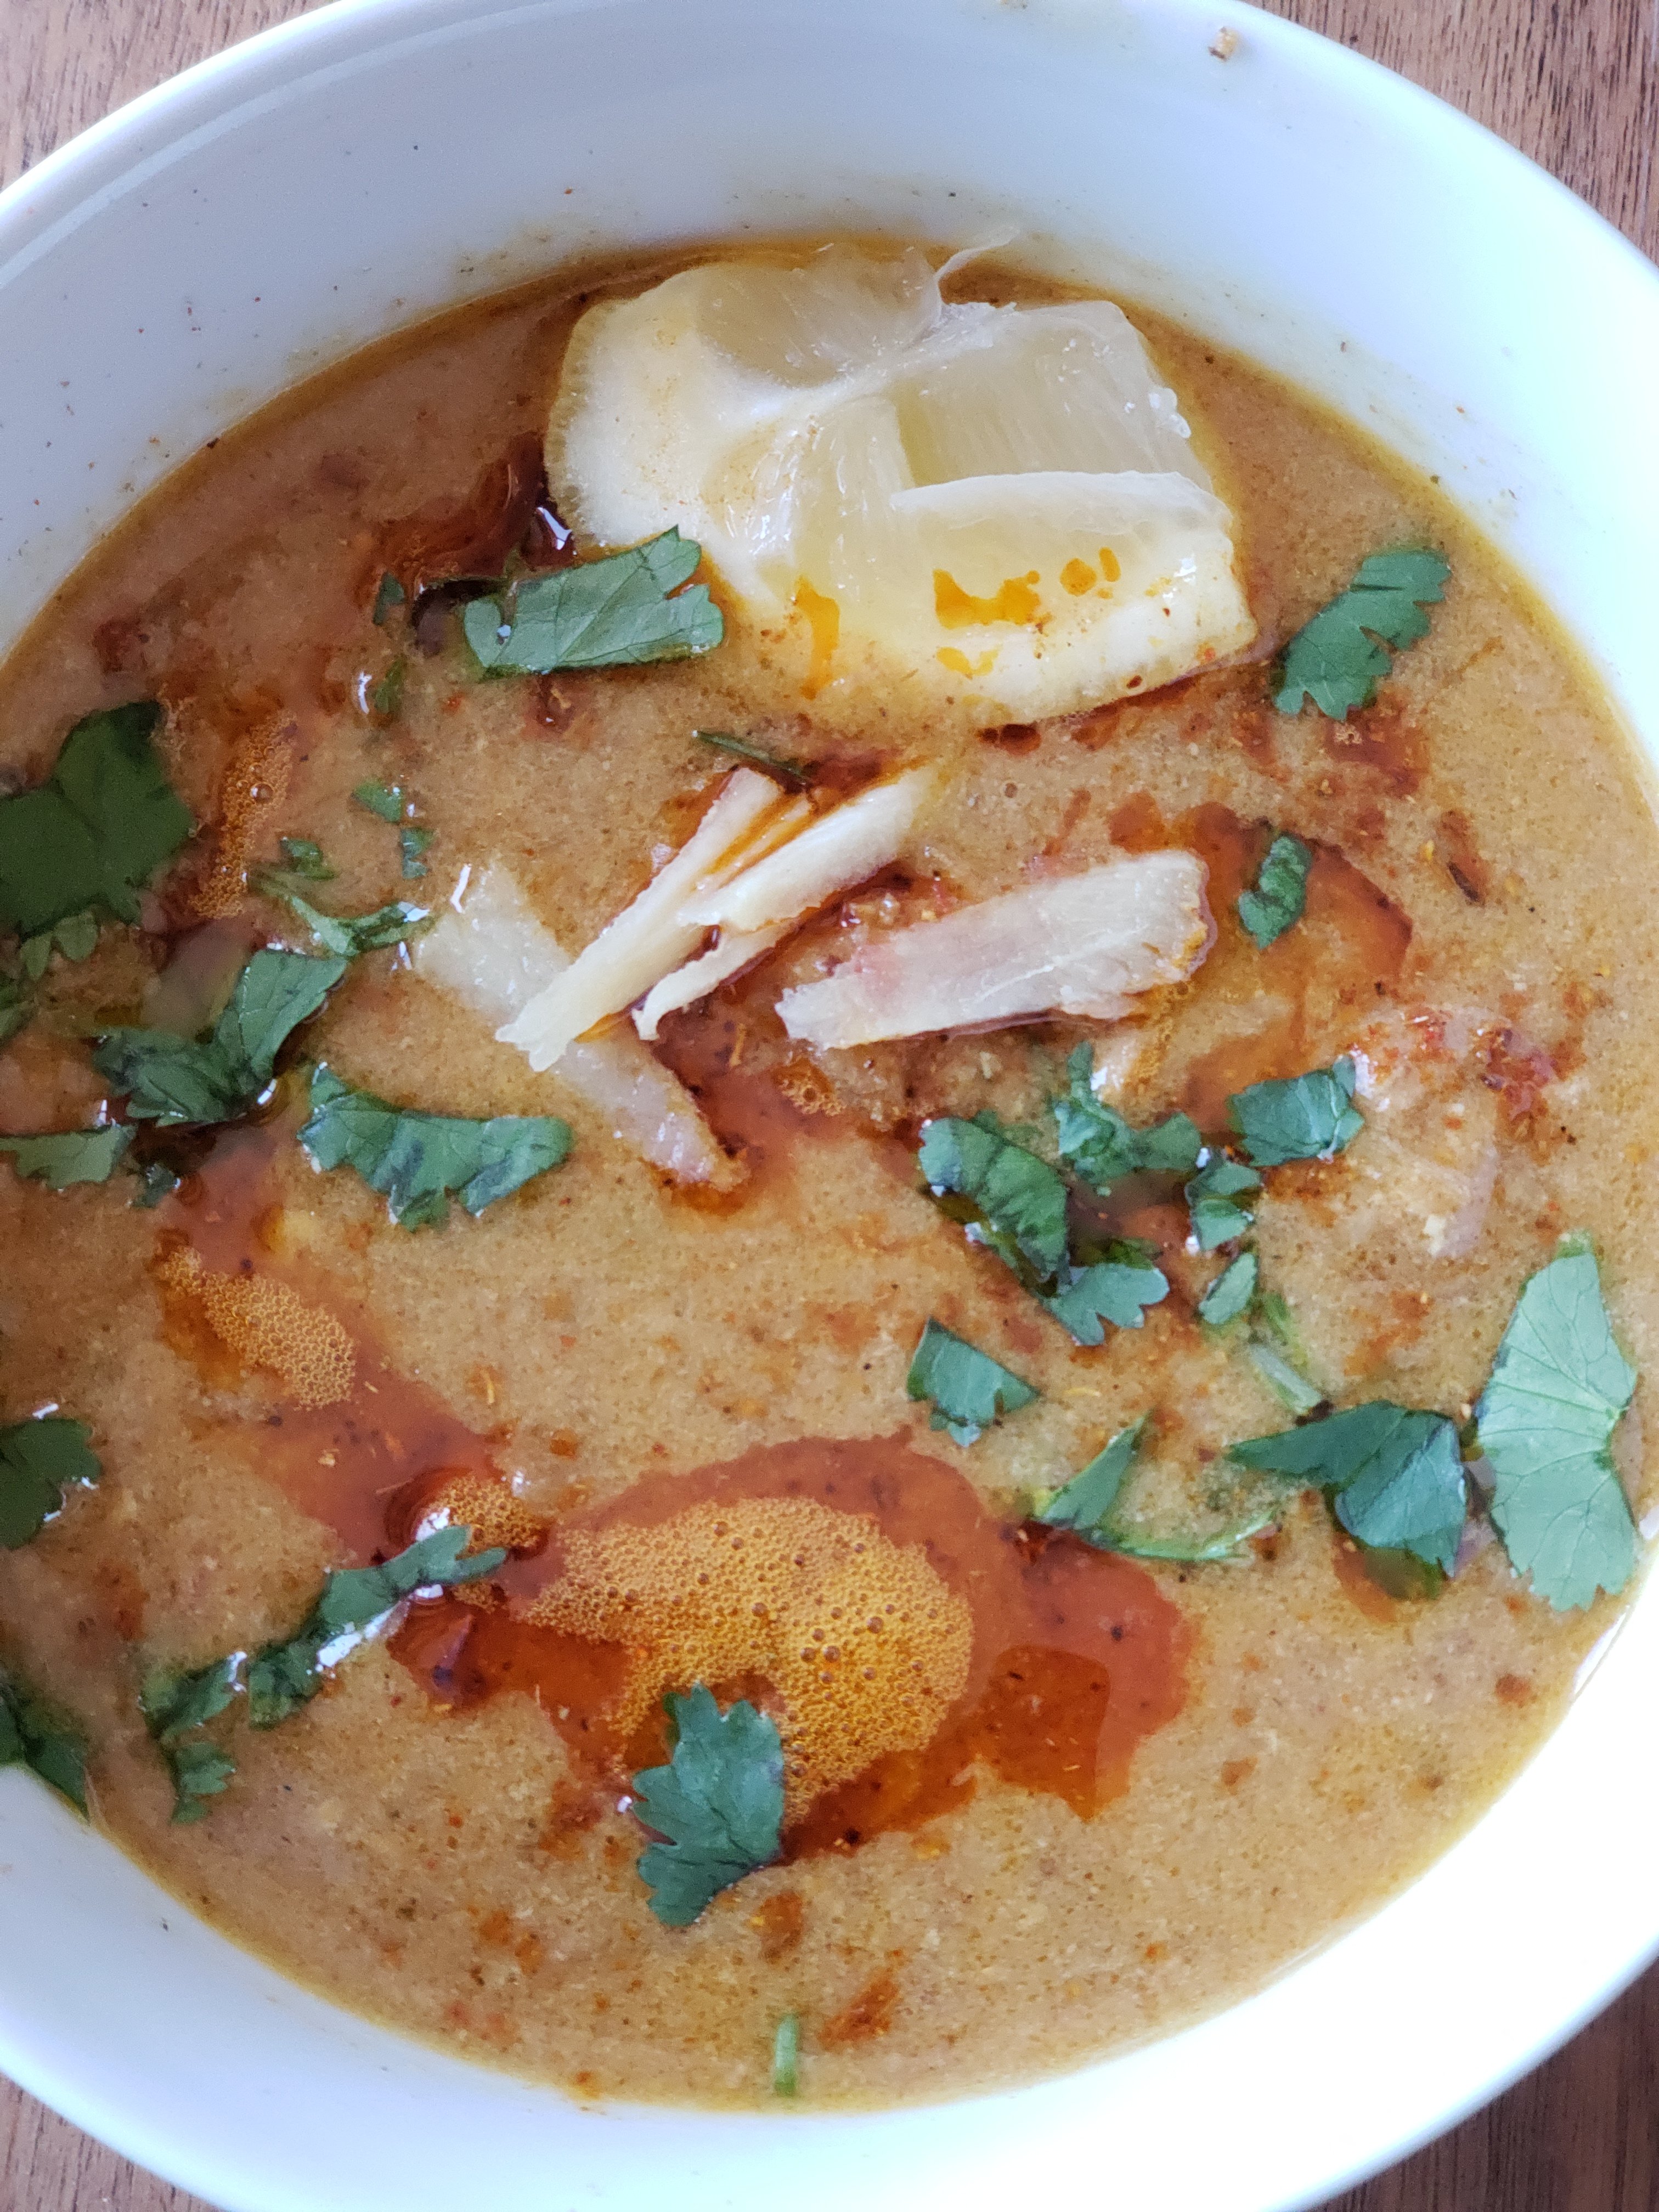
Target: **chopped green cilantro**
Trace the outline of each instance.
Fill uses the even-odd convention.
[[[1061,1157],[1096,1190],[1104,1190],[1115,1181],[1134,1171],[1189,1172],[1196,1166],[1203,1145],[1196,1127],[1187,1115],[1179,1112],[1152,1126],[1138,1129],[1109,1104],[1096,1097],[1091,1085],[1094,1048],[1087,1042],[1078,1046],[1068,1058],[1068,1093],[1052,1101]]]
[[[930,1428],[947,1432],[960,1446],[968,1447],[1003,1413],[1015,1412],[1036,1400],[1039,1391],[930,1316],[915,1352],[907,1376],[907,1392],[911,1400],[933,1401]]]
[[[96,1485],[102,1472],[99,1458],[88,1449],[89,1428],[77,1420],[46,1415],[0,1427],[0,1547],[14,1550],[30,1541],[62,1507],[66,1486]]]
[[[125,1029],[106,1032],[94,1052],[94,1066],[127,1101],[131,1117],[167,1123],[213,1124],[236,1118],[251,1109],[273,1078],[276,1054],[294,1029],[317,1012],[347,969],[344,957],[318,959],[294,952],[262,950],[254,953],[237,978],[230,1002],[207,1038],[197,1041],[161,1030]]]
[[[1078,1343],[1091,1346],[1103,1342],[1103,1321],[1121,1328],[1139,1328],[1143,1324],[1143,1309],[1162,1301],[1168,1294],[1169,1282],[1158,1268],[1114,1260],[1062,1271],[1061,1285],[1054,1294],[1039,1296],[1039,1302],[1062,1323]]]
[[[22,1765],[48,1784],[84,1817],[87,1812],[85,1788],[85,1744],[77,1732],[62,1723],[48,1706],[4,1674],[0,1674],[0,1766]]]
[[[56,1192],[77,1184],[106,1182],[127,1152],[135,1133],[128,1127],[114,1124],[94,1130],[0,1138],[0,1154],[10,1154],[18,1176],[40,1181]]]
[[[238,1650],[193,1671],[155,1670],[146,1679],[138,1699],[151,1735],[164,1755],[174,1783],[175,1800],[172,1819],[176,1825],[192,1824],[206,1815],[205,1798],[222,1793],[236,1771],[235,1761],[219,1747],[208,1741],[186,1740],[228,1706],[241,1689],[246,1654]]]
[[[1428,634],[1430,623],[1420,607],[1440,602],[1451,569],[1440,556],[1425,549],[1408,548],[1373,555],[1361,565],[1350,587],[1321,609],[1290,641],[1282,657],[1282,682],[1274,702],[1281,713],[1296,714],[1309,696],[1323,714],[1337,720],[1372,702],[1377,683],[1391,672],[1391,649],[1401,649]]]
[[[1307,878],[1312,858],[1310,848],[1292,835],[1276,835],[1262,862],[1255,885],[1242,893],[1236,905],[1240,921],[1261,950],[1266,950],[1299,920],[1304,912]]]
[[[1207,1252],[1223,1243],[1237,1240],[1249,1231],[1254,1221],[1254,1212],[1236,1203],[1237,1198],[1261,1189],[1261,1176],[1255,1170],[1216,1152],[1184,1188],[1194,1236],[1201,1252]]]
[[[1231,1097],[1227,1102],[1229,1115],[1253,1164],[1259,1168],[1315,1158],[1329,1158],[1346,1148],[1364,1127],[1363,1115],[1352,1103],[1357,1079],[1353,1060],[1345,1054],[1327,1069],[1316,1069],[1292,1079],[1260,1082]]]
[[[1255,1298],[1259,1278],[1259,1260],[1252,1249],[1239,1253],[1212,1282],[1198,1303],[1196,1311],[1200,1321],[1212,1328],[1221,1328],[1249,1311]]]
[[[204,1799],[222,1793],[237,1771],[235,1760],[220,1747],[205,1741],[179,1745],[165,1753],[175,1787],[175,1802],[172,1819],[174,1825],[189,1825],[204,1817],[209,1811]]]
[[[772,2050],[771,2085],[773,2094],[777,2097],[793,2098],[798,2094],[800,2022],[799,2014],[790,2013],[782,2017],[775,2033]]]
[[[812,781],[812,770],[803,763],[774,754],[729,732],[696,728],[691,733],[696,739],[715,749],[751,763],[799,788]]]
[[[780,1737],[774,1722],[745,1700],[738,1700],[722,1716],[709,1689],[699,1683],[684,1696],[670,1693],[663,1702],[678,1734],[669,1765],[641,1771],[633,1778],[633,1812],[641,1823],[664,1840],[650,1844],[638,1860],[638,1872],[651,1891],[650,1907],[662,1925],[679,1928],[693,1923],[718,1893],[778,1856],[784,1802],[783,1764]]]
[[[702,549],[673,529],[634,549],[524,580],[503,598],[480,598],[465,606],[464,633],[484,674],[547,673],[556,670],[638,665],[700,654],[721,642],[724,619],[702,584],[681,591],[698,565]]]
[[[178,848],[193,828],[191,817],[168,782],[151,742],[163,719],[163,709],[155,702],[140,702],[86,717],[70,731],[46,783],[0,802],[0,926],[29,939],[94,910],[131,924],[140,918],[137,892]]]
[[[1568,1249],[1533,1275],[1522,1287],[1475,1413],[1479,1443],[1495,1481],[1490,1512],[1513,1565],[1558,1611],[1587,1606],[1600,1589],[1616,1595],[1628,1583],[1638,1558],[1637,1535],[1628,1501],[1610,1455],[1610,1439],[1633,1394],[1636,1375],[1613,1337],[1594,1255],[1586,1249]]]
[[[139,1190],[131,1202],[131,1206],[141,1210],[152,1210],[179,1188],[182,1179],[179,1173],[161,1160],[149,1160],[137,1170],[139,1184]]]
[[[1019,1273],[1022,1259],[1041,1280],[1054,1277],[1066,1258],[1066,1185],[1055,1170],[1009,1138],[993,1115],[988,1113],[973,1121],[944,1117],[924,1123],[918,1165],[933,1194],[951,1194],[970,1200],[982,1218],[969,1225],[969,1240],[981,1243]]]
[[[425,876],[428,867],[422,856],[432,842],[435,833],[428,827],[406,824],[399,830],[399,843],[402,876],[408,880]]]
[[[426,1587],[446,1588],[488,1576],[505,1561],[507,1552],[494,1548],[463,1558],[472,1533],[466,1526],[450,1526],[433,1531],[380,1565],[330,1571],[322,1594],[303,1623],[291,1638],[266,1644],[251,1658],[246,1678],[249,1720],[253,1728],[269,1729],[288,1719],[319,1692],[326,1674],[404,1601]]]
[[[1151,1536],[1129,1528],[1115,1517],[1115,1510],[1148,1422],[1145,1416],[1116,1433],[1097,1457],[1058,1490],[1036,1503],[1031,1517],[1045,1525],[1070,1531],[1096,1549],[1172,1564],[1212,1563],[1237,1557],[1239,1545],[1269,1525],[1278,1516],[1274,1507],[1263,1508],[1206,1538],[1195,1535]]]
[[[401,582],[388,570],[382,574],[376,593],[372,612],[372,619],[376,626],[384,626],[395,611],[406,604],[406,595]]]
[[[386,720],[395,720],[400,714],[408,664],[405,656],[398,654],[382,677],[368,688],[367,696],[370,710],[375,716]]]
[[[322,912],[296,890],[283,886],[275,875],[262,873],[255,878],[255,888],[285,902],[328,952],[346,959],[357,958],[370,951],[399,945],[434,926],[429,910],[400,900],[360,916],[336,916]]]
[[[70,963],[86,960],[96,947],[100,926],[95,915],[88,909],[69,916],[47,929],[24,939],[21,948],[21,961],[27,980],[38,983],[46,972],[54,949]]]
[[[351,1089],[321,1065],[311,1078],[311,1116],[298,1134],[315,1165],[325,1170],[349,1164],[375,1190],[386,1196],[391,1219],[411,1230],[440,1224],[447,1218],[448,1194],[454,1194],[471,1215],[564,1161],[574,1140],[569,1126],[556,1118],[502,1116],[484,1121],[445,1116],[398,1108],[372,1094]]]
[[[368,781],[353,788],[352,797],[356,802],[384,821],[394,824],[399,823],[412,803],[408,801],[401,787],[386,785],[377,781]]]
[[[1272,1395],[1291,1412],[1299,1417],[1311,1413],[1325,1402],[1322,1394],[1274,1347],[1256,1338],[1244,1346],[1245,1354]]]
[[[24,982],[14,977],[0,975],[0,1044],[3,1043],[24,1027],[33,1016],[33,1000]]]
[[[330,865],[319,843],[313,840],[284,836],[279,841],[288,872],[311,882],[333,880],[337,872]]]
[[[1297,1479],[1328,1492],[1339,1522],[1367,1547],[1405,1551],[1447,1574],[1452,1570],[1467,1510],[1467,1488],[1455,1425],[1445,1416],[1377,1400],[1289,1430],[1232,1444],[1228,1456],[1250,1469]]]

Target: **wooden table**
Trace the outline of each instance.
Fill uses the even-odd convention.
[[[1561,177],[1659,258],[1659,0],[1264,0],[1268,7],[1384,62],[1477,116]],[[1328,2212],[1653,2212],[1659,2204],[1659,1966],[1553,2060],[1439,2142],[1328,2208]],[[318,0],[0,0],[0,184],[119,103],[210,52],[318,3]],[[208,2212],[206,2208],[125,2163],[0,2081],[0,2212]],[[1217,25],[1226,21],[1227,0],[1216,0]]]

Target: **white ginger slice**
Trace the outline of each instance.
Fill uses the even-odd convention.
[[[750,769],[739,769],[729,777],[694,834],[635,898],[498,1034],[500,1040],[523,1049],[538,1073],[554,1066],[574,1042],[600,1022],[628,1006],[697,949],[706,933],[702,925],[681,922],[678,911],[689,898],[742,863],[744,848],[783,801],[777,784]]]
[[[729,586],[764,619],[811,608],[819,646],[833,636],[828,680],[854,676],[872,649],[918,679],[925,694],[971,692],[989,718],[1039,720],[1152,688],[1243,648],[1255,631],[1234,569],[1231,517],[1194,456],[1175,394],[1159,383],[1139,336],[1116,307],[1101,301],[1030,308],[942,302],[936,277],[915,252],[887,260],[836,246],[796,269],[714,262],[670,278],[632,300],[598,302],[574,327],[549,428],[546,461],[561,512],[601,545],[626,546],[674,524],[702,544]]]
[[[802,917],[894,861],[902,849],[919,808],[933,787],[934,773],[924,768],[872,786],[823,815],[763,859],[745,866],[720,886],[690,901],[679,910],[682,921],[751,933]]]
[[[495,866],[473,882],[459,908],[448,907],[431,932],[410,942],[411,963],[422,979],[451,993],[494,1027],[517,1014],[572,963],[552,933],[534,915],[513,876]],[[556,1078],[609,1120],[615,1138],[679,1182],[726,1185],[737,1178],[734,1164],[720,1146],[688,1091],[629,1031],[621,1028],[590,1042],[572,1043],[558,1060]]]
[[[656,984],[633,1012],[634,1024],[640,1038],[655,1040],[663,1017],[697,1002],[773,948],[787,933],[790,925],[785,922],[756,931],[723,933],[715,947],[678,969]]]
[[[872,939],[827,979],[785,992],[776,1008],[790,1036],[822,1047],[842,1047],[942,1030],[990,1027],[1053,1012],[1107,1021],[1129,1012],[1135,994],[1189,975],[1207,952],[1214,932],[1204,896],[1205,865],[1189,852],[1169,849],[1105,863],[1073,877],[1045,881]]]

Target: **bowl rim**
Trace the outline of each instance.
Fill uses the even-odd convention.
[[[478,13],[477,0],[330,0],[330,4],[289,18],[205,58],[122,105],[59,145],[0,192],[0,284],[20,258],[48,253],[63,228],[95,216],[99,199],[128,183],[135,171],[171,155],[194,133],[233,129],[242,109],[274,85],[289,86],[361,52]],[[1659,268],[1607,219],[1529,156],[1457,107],[1366,56],[1245,0],[1231,0],[1221,13],[1247,33],[1269,60],[1324,72],[1383,118],[1443,134],[1506,181],[1523,212],[1528,198],[1571,217],[1585,245],[1625,282],[1646,286],[1659,301]],[[1310,2206],[1404,2158],[1491,2100],[1565,2045],[1659,1957],[1659,1906],[1650,1929],[1612,1972],[1601,1973],[1570,2014],[1402,2134],[1381,2157],[1366,2155],[1310,2194],[1285,2203]],[[0,2026],[6,2069],[22,2088],[127,2156],[157,2165],[142,2113],[106,2092],[101,2098],[67,2068],[30,2055]],[[204,2169],[187,2146],[157,2166],[190,2187],[229,2203],[240,2201],[231,2177]],[[1158,10],[1210,33],[1218,21],[1217,0],[1154,0]],[[629,0],[534,0],[538,9],[594,11],[627,6]],[[1115,0],[1073,0],[1081,11],[1104,15]],[[807,27],[811,16],[800,0],[782,0]],[[343,358],[365,342],[355,337],[334,357]],[[799,2130],[804,2115],[777,2116]]]

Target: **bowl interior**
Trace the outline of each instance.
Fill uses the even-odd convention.
[[[1431,470],[1534,579],[1585,647],[1651,758],[1659,755],[1659,633],[1647,614],[1659,469],[1648,384],[1659,349],[1659,278],[1632,249],[1517,155],[1371,64],[1245,7],[1231,11],[1239,46],[1221,61],[1206,0],[345,0],[165,87],[28,174],[0,204],[0,569],[8,641],[118,514],[194,447],[308,372],[387,330],[579,253],[742,233],[872,228],[958,245],[1015,225],[1029,257],[1155,305],[1288,374]],[[773,2121],[583,2107],[406,2044],[306,1996],[216,1937],[23,1778],[0,1776],[0,2064],[75,2120],[232,2212],[405,2212],[471,2198],[483,2174],[501,2211],[672,2197],[687,2212],[783,2195],[797,2207],[909,2203],[919,2190],[999,2208],[1040,2180],[1146,2206],[1256,2212],[1316,2201],[1453,2119],[1559,2041],[1659,1946],[1650,1840],[1659,1820],[1659,1772],[1626,1751],[1647,1737],[1659,1665],[1659,1594],[1647,1591],[1547,1747],[1473,1833],[1392,1905],[1248,2002],[1185,2033],[1047,2085],[929,2112]]]

